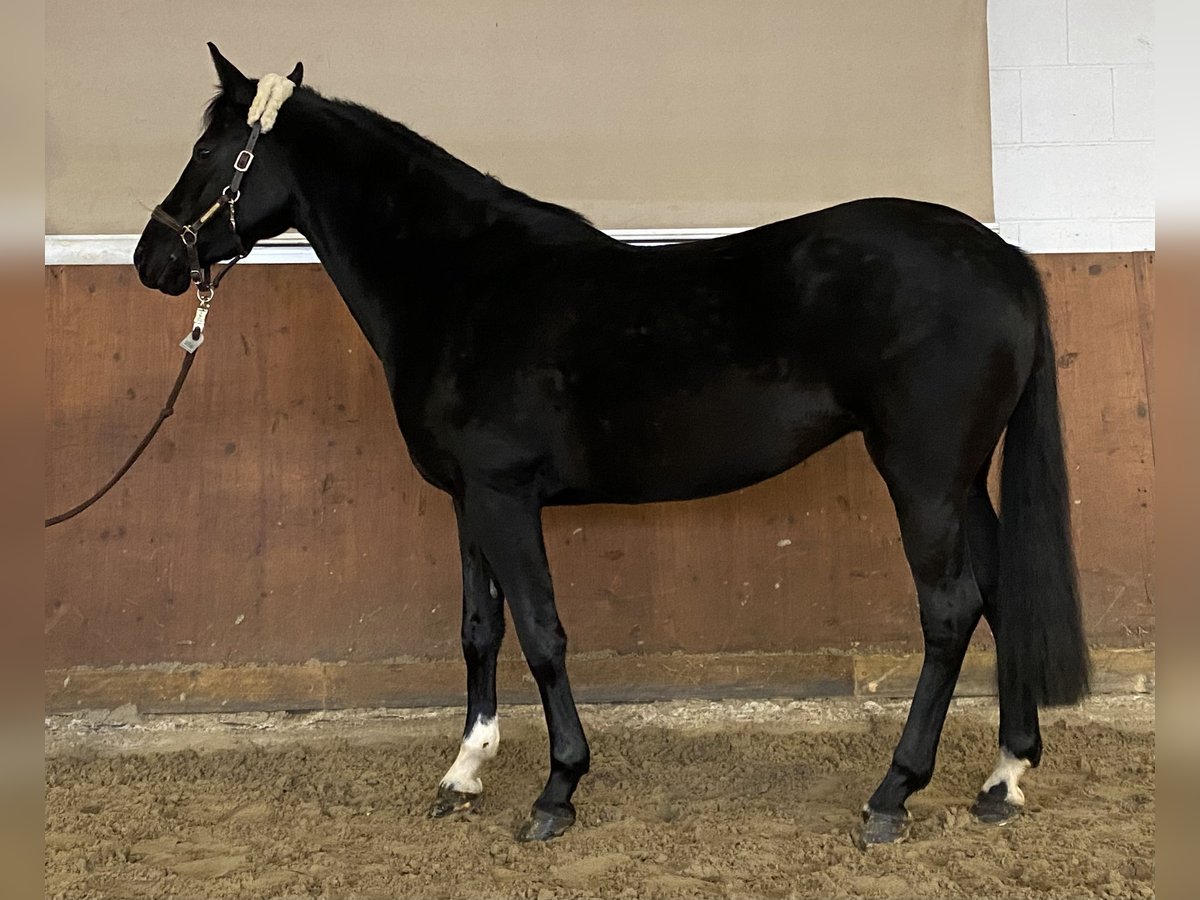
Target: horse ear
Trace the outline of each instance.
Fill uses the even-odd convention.
[[[303,79],[303,62],[297,62],[291,73],[287,76],[288,80],[292,81],[296,86],[300,86]]]
[[[222,55],[216,46],[211,42],[207,43],[222,89],[227,93],[233,95],[250,84],[250,80]]]

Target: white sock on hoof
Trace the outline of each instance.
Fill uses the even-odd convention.
[[[441,785],[463,793],[474,794],[482,794],[482,785],[478,774],[484,764],[496,756],[499,745],[499,730],[497,717],[480,717],[475,722],[463,740],[457,758],[441,781]]]
[[[982,787],[984,794],[997,784],[1005,783],[1007,791],[1007,800],[1016,805],[1024,805],[1025,799],[1024,795],[1018,784],[1020,778],[1030,767],[1029,761],[1017,757],[1002,746],[997,766]]]

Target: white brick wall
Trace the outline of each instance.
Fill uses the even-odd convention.
[[[1030,252],[1134,250],[1154,248],[1154,143],[1153,0],[988,0],[988,30],[991,76],[993,163],[996,217],[1001,233]]]

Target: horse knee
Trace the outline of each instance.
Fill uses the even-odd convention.
[[[474,613],[463,618],[461,633],[461,640],[464,656],[480,656],[498,649],[503,637],[504,625],[502,616],[494,618]]]
[[[566,634],[559,623],[553,626],[538,629],[526,639],[522,641],[522,649],[531,672],[540,685],[543,678],[554,679],[564,669],[567,644]]]

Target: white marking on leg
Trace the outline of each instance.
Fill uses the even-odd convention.
[[[1018,758],[1002,746],[997,767],[985,782],[982,789],[984,794],[997,784],[1005,783],[1007,792],[1007,800],[1016,805],[1024,805],[1025,799],[1024,795],[1018,784],[1019,780],[1031,764],[1028,760]]]
[[[482,785],[478,774],[484,764],[496,756],[499,745],[499,732],[497,717],[480,717],[475,722],[463,740],[457,758],[441,781],[441,785],[463,793],[474,794],[482,794]]]

